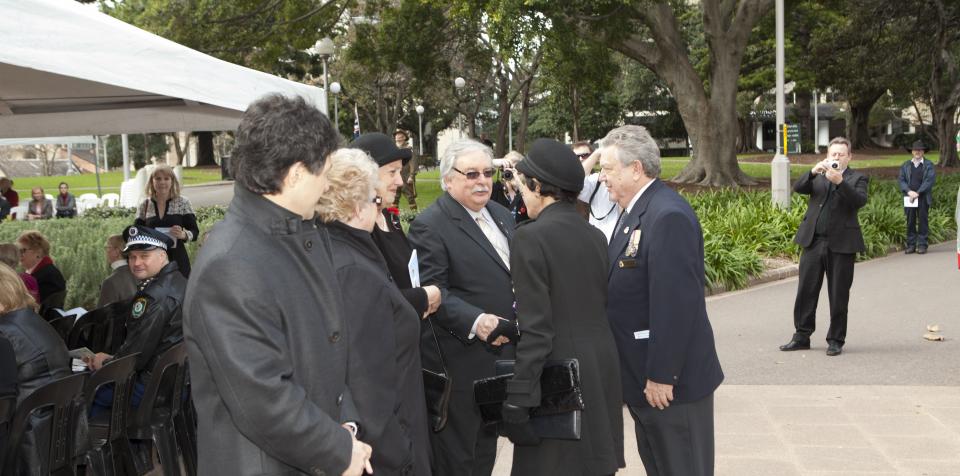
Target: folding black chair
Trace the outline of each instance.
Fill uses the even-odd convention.
[[[88,312],[77,319],[70,331],[65,341],[68,349],[74,349],[82,347],[86,347],[94,352],[105,352],[111,336],[112,316],[113,308],[109,305]]]
[[[184,343],[180,343],[166,351],[158,357],[152,369],[150,381],[145,382],[144,392],[138,408],[132,411],[128,425],[128,437],[133,440],[151,440],[156,446],[164,476],[180,475],[180,469],[174,419],[181,410],[183,393],[182,388],[186,370],[186,351]],[[179,451],[184,454],[194,454],[195,450],[183,448]],[[151,468],[138,468],[141,475]]]
[[[75,316],[68,315],[64,316],[58,317],[48,321],[48,322],[56,331],[58,335],[60,335],[64,343],[67,343],[71,331],[74,325],[76,319]]]
[[[67,293],[66,289],[49,295],[39,303],[39,314],[48,321],[59,316],[59,314],[54,312],[52,315],[49,311],[58,308],[63,309]]]
[[[103,412],[89,420],[89,433],[91,449],[85,456],[89,474],[105,475],[120,474],[136,474],[132,450],[127,435],[128,416],[130,411],[130,399],[136,362],[139,352],[130,355],[108,361],[104,366],[89,376],[85,385],[86,409],[91,409],[97,390],[104,385],[113,384],[113,399],[110,412]]]
[[[21,439],[31,421],[31,415],[38,411],[49,409],[50,425],[49,439],[46,446],[48,450],[47,455],[40,455],[48,464],[48,475],[75,475],[73,455],[75,434],[77,429],[77,412],[82,410],[77,403],[80,399],[87,373],[69,376],[52,382],[38,389],[25,398],[17,408],[10,429],[10,438],[7,443],[2,474],[16,474]],[[43,447],[40,440],[37,447]]]
[[[11,396],[0,398],[0,469],[4,468],[4,462],[7,451],[7,443],[10,433],[10,428],[16,407],[16,396],[12,395]]]

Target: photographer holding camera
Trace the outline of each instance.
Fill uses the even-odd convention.
[[[491,195],[492,200],[502,205],[509,210],[518,224],[529,219],[526,208],[521,195],[519,191],[520,187],[515,168],[517,163],[525,157],[517,151],[510,151],[502,158],[493,160],[494,166],[498,169],[499,175],[497,180],[493,183]]]
[[[797,193],[810,195],[808,207],[794,241],[803,248],[800,259],[798,287],[794,310],[795,333],[790,342],[779,347],[781,351],[810,350],[810,336],[814,333],[817,304],[824,275],[826,275],[830,302],[830,326],[826,336],[828,347],[826,353],[829,357],[839,355],[845,342],[849,293],[852,283],[856,253],[866,251],[857,211],[866,204],[868,199],[868,177],[847,167],[852,157],[849,140],[838,136],[829,143],[827,158],[815,165],[810,172],[801,176],[794,184],[793,190]]]

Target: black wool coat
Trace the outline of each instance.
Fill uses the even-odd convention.
[[[545,439],[537,446],[515,446],[512,475],[563,475],[592,476],[613,474],[624,465],[622,406],[619,358],[606,315],[607,244],[603,233],[585,221],[572,204],[559,202],[547,206],[536,219],[519,225],[512,242],[511,268],[518,307],[517,319],[521,335],[516,351],[515,377],[507,384],[508,402],[534,408],[541,400],[540,377],[545,360],[578,359],[584,405],[581,441]]]

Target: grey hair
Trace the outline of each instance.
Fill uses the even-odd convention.
[[[602,148],[614,151],[614,157],[625,167],[636,161],[640,161],[646,176],[650,178],[657,178],[661,171],[661,163],[659,147],[644,127],[633,125],[625,125],[612,130],[599,142]]]
[[[490,147],[472,139],[465,138],[459,139],[450,144],[444,151],[440,163],[440,173],[441,187],[445,192],[446,188],[445,180],[453,170],[459,157],[469,152],[480,151],[484,153],[490,162],[492,168],[493,153]]]
[[[367,153],[359,149],[344,148],[339,149],[329,156],[330,166],[325,173],[328,183],[328,188],[319,201],[317,209],[322,221],[327,222],[336,221],[347,222],[353,214],[356,207],[369,201],[371,196],[376,194],[376,189],[379,185],[379,167]]]
[[[850,142],[847,138],[841,136],[837,136],[832,139],[828,144],[828,148],[833,145],[837,144],[841,145],[845,145],[847,148],[847,152],[852,155],[852,146]]]

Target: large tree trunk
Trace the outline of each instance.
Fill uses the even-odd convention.
[[[692,65],[676,14],[668,2],[660,2],[636,7],[633,12],[649,29],[653,42],[645,36],[636,34],[610,46],[648,67],[667,84],[677,104],[695,152],[689,163],[673,181],[683,183],[694,183],[710,186],[728,186],[751,185],[757,183],[739,169],[736,156],[738,129],[736,114],[737,83],[744,50],[753,26],[773,5],[773,0],[742,0],[738,2],[713,0],[701,2],[704,33],[708,47],[711,67],[706,83]]]
[[[196,132],[197,140],[197,166],[216,166],[214,155],[213,135],[212,132],[206,131]]]
[[[520,99],[521,103],[521,110],[514,150],[525,153],[525,144],[529,118],[530,102],[530,96],[531,82],[525,82],[521,90],[521,95]]]
[[[755,141],[756,139],[755,130],[752,122],[749,117],[745,118],[738,115],[737,119],[739,134],[738,133],[737,150],[738,153],[746,153],[756,151]]]
[[[940,157],[937,165],[944,167],[956,167],[960,165],[956,148],[956,136],[958,128],[953,119],[956,115],[957,111],[957,107],[953,107],[942,110],[936,121],[939,138],[939,149]]]
[[[511,99],[509,90],[510,86],[509,79],[502,68],[498,68],[496,76],[498,83],[498,120],[495,147],[495,153],[496,157],[503,157],[507,151],[508,133],[510,126]]]
[[[571,93],[571,97],[572,131],[572,140],[574,144],[580,141],[579,126],[580,111],[579,102],[579,91],[577,87],[573,85]]]
[[[956,141],[957,125],[955,120],[960,102],[960,69],[953,54],[957,41],[957,36],[952,30],[955,24],[950,19],[950,15],[960,16],[956,10],[948,10],[947,5],[941,0],[933,0],[932,3],[937,12],[937,21],[935,25],[936,50],[932,52],[933,58],[929,86],[931,93],[932,109],[940,144],[940,155],[939,166],[959,166],[955,145]]]
[[[870,112],[877,101],[885,91],[876,91],[859,98],[851,98],[849,101],[851,121],[848,125],[848,139],[854,149],[862,149],[870,147],[879,147],[870,139],[869,124],[869,120]]]

